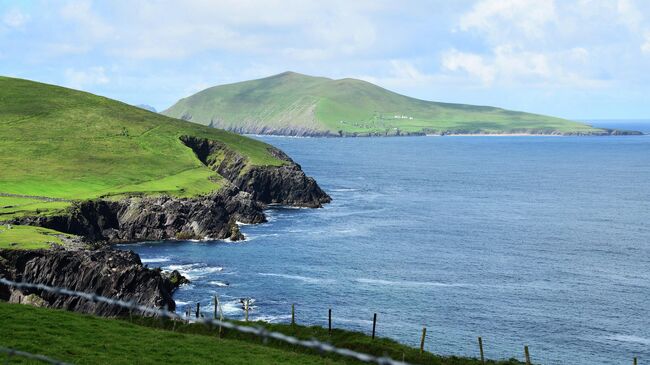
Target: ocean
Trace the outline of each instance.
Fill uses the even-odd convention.
[[[482,336],[487,358],[523,358],[523,347],[528,344],[534,364],[630,364],[633,356],[650,361],[650,136],[587,137],[446,137],[348,138],[303,138],[257,137],[284,150],[333,197],[333,202],[321,209],[268,209],[268,224],[241,226],[246,242],[148,242],[120,247],[137,251],[147,265],[179,270],[193,281],[175,293],[179,313],[199,301],[206,312],[212,312],[212,295],[220,295],[228,318],[244,318],[239,299],[246,297],[254,299],[250,318],[276,322],[289,322],[291,304],[295,304],[298,323],[326,325],[328,308],[333,310],[333,326],[370,333],[373,313],[378,313],[377,334],[418,347],[422,327],[427,327],[426,349],[444,355],[478,356],[477,336]],[[593,121],[598,126],[650,131],[650,122]]]

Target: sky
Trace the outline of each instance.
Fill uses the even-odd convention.
[[[277,0],[89,1],[14,1],[0,0],[0,75],[25,78],[83,90],[133,104],[147,104],[163,111],[179,99],[211,86],[264,77],[287,71],[334,78],[356,77],[403,94],[427,100],[496,106],[581,120],[596,119],[650,119],[650,0],[437,0],[428,1],[360,0]]]

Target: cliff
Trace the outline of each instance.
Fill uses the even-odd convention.
[[[130,251],[106,250],[89,251],[83,250],[76,251],[56,250],[8,250],[0,249],[0,276],[15,281],[23,281],[87,292],[122,300],[131,301],[150,307],[175,309],[172,293],[182,281],[178,271],[166,277],[160,270],[147,268],[142,265],[138,255]],[[96,303],[69,296],[60,296],[36,290],[23,291],[0,285],[0,300],[18,302],[45,307],[66,309],[84,313],[106,316],[123,316],[129,314],[128,310],[102,303]]]
[[[328,203],[332,200],[318,185],[313,178],[306,176],[299,165],[292,160],[283,152],[273,147],[268,147],[268,152],[276,158],[286,163],[279,166],[248,166],[245,162],[245,156],[229,148],[224,144],[218,141],[186,136],[182,136],[181,140],[194,151],[198,158],[206,165],[227,179],[237,188],[251,194],[252,199],[264,204],[278,204],[302,207],[321,207],[324,203]]]
[[[81,236],[91,242],[105,241],[111,243],[119,243],[149,240],[180,239],[204,239],[209,238],[218,239],[229,238],[235,241],[243,238],[235,221],[247,223],[260,223],[266,221],[260,204],[252,199],[250,194],[240,191],[232,186],[207,196],[192,198],[176,198],[168,196],[150,197],[132,197],[117,201],[97,200],[79,202],[73,205],[65,214],[50,216],[38,216],[13,219],[13,224],[35,225]]]
[[[62,214],[26,216],[12,219],[12,224],[34,225],[84,237],[89,242],[119,243],[149,240],[182,239],[225,239],[238,240],[243,239],[236,222],[251,223],[261,223],[267,221],[262,210],[269,204],[318,208],[332,199],[320,188],[313,178],[306,176],[301,167],[280,150],[270,147],[267,153],[284,162],[281,166],[250,166],[246,157],[219,141],[188,136],[182,136],[181,141],[194,152],[199,160],[226,179],[227,185],[216,192],[203,196],[179,198],[167,195],[132,197],[116,200],[99,199],[76,202]]]

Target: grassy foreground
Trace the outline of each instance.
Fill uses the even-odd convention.
[[[0,204],[0,221],[27,214],[52,214],[66,208],[70,203],[63,200],[77,200],[124,194],[157,194],[164,193],[180,196],[194,196],[217,190],[223,185],[223,178],[202,164],[191,150],[178,139],[185,135],[219,141],[246,157],[248,165],[279,165],[283,163],[268,152],[269,145],[243,136],[174,119],[106,98],[75,90],[14,78],[0,77]]]
[[[272,130],[279,134],[285,134],[286,130],[306,130],[350,134],[396,134],[398,130],[402,132],[441,133],[592,133],[602,131],[585,124],[548,116],[507,110],[493,107],[425,101],[398,94],[361,80],[349,79],[336,80],[287,72],[261,79],[213,87],[178,101],[163,114],[225,129],[240,129],[252,133],[267,133]]]
[[[120,320],[101,318],[69,312],[0,302],[0,317],[2,321],[0,328],[0,345],[43,355],[78,364],[148,364],[171,363],[200,364],[212,363],[229,364],[357,364],[358,362],[337,356],[324,356],[314,351],[272,341],[264,345],[260,339],[224,330],[220,339],[218,331],[199,324],[183,324],[151,319]],[[480,360],[454,357],[443,358],[430,353],[419,354],[419,350],[408,347],[387,339],[372,340],[364,334],[340,330],[334,330],[331,338],[327,335],[327,330],[319,327],[309,327],[257,323],[253,325],[265,325],[268,329],[305,339],[317,339],[329,342],[337,346],[377,355],[388,355],[398,360],[404,359],[415,364],[456,365],[478,365]],[[488,364],[512,365],[521,363],[514,360],[496,362],[487,360]],[[0,362],[4,359],[0,354]]]

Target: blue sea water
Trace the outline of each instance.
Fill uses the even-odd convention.
[[[207,312],[212,310],[211,296],[219,294],[228,318],[243,318],[238,298],[253,297],[252,319],[288,322],[291,304],[296,303],[296,318],[299,323],[327,325],[327,308],[333,308],[333,326],[370,332],[373,313],[378,313],[377,333],[417,347],[423,325],[427,327],[426,349],[446,355],[478,356],[477,336],[483,336],[486,355],[491,358],[523,358],[523,347],[528,344],[534,364],[625,364],[637,355],[642,363],[650,358],[650,136],[625,137],[423,137],[335,139],[258,137],[286,151],[332,196],[333,202],[322,209],[269,209],[269,223],[241,227],[248,240],[242,243],[214,242],[165,242],[130,245],[149,265],[181,270],[193,281],[175,294],[180,312],[199,301]],[[649,124],[639,123],[634,129],[650,131]],[[599,120],[596,125],[613,126]]]

